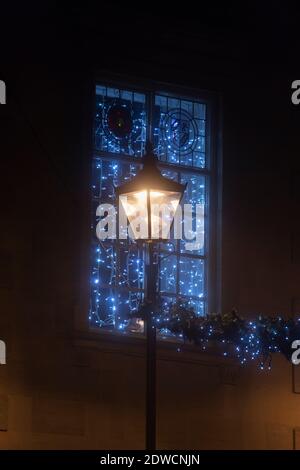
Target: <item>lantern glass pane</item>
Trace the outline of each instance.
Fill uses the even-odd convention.
[[[169,239],[172,225],[181,197],[181,193],[177,192],[170,191],[166,191],[150,190],[151,216],[151,238],[156,239]]]
[[[129,223],[128,231],[130,238],[135,239],[148,239],[148,220],[147,197],[147,191],[145,190],[143,191],[137,191],[120,195],[120,201],[125,213]]]

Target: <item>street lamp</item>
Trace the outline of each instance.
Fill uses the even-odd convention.
[[[145,322],[147,349],[146,360],[147,364],[146,371],[146,450],[154,450],[156,446],[156,328],[153,322],[153,311],[156,303],[157,263],[154,258],[154,251],[156,243],[165,241],[170,238],[170,234],[176,211],[183,195],[186,186],[162,176],[157,166],[157,160],[150,142],[146,142],[146,152],[143,158],[143,168],[136,177],[116,189],[119,205],[124,211],[129,223],[130,236],[137,240],[141,240],[145,245],[145,264],[146,268],[145,297]]]

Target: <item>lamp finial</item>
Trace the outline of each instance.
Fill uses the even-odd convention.
[[[152,144],[151,140],[147,140],[145,146],[145,153],[143,158],[144,162],[144,164],[149,165],[155,165],[157,161],[157,158],[154,152],[153,144]]]

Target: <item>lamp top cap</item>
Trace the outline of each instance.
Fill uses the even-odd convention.
[[[139,191],[149,189],[163,191],[178,192],[182,194],[186,186],[163,176],[158,167],[158,159],[154,153],[153,146],[150,140],[146,140],[145,153],[142,159],[143,167],[137,175],[136,177],[120,186],[116,188],[116,193],[117,195],[129,193],[135,191]]]

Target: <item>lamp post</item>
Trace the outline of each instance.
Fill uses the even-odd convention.
[[[157,159],[153,152],[152,143],[146,142],[146,152],[143,158],[143,168],[136,177],[116,189],[119,205],[119,210],[123,210],[129,222],[130,235],[135,239],[145,243],[145,265],[146,269],[145,290],[145,302],[146,358],[146,434],[146,450],[155,450],[156,446],[156,327],[153,320],[153,315],[156,302],[157,292],[156,286],[158,265],[155,259],[155,248],[159,242],[168,240],[176,211],[186,186],[162,176],[157,166]]]

